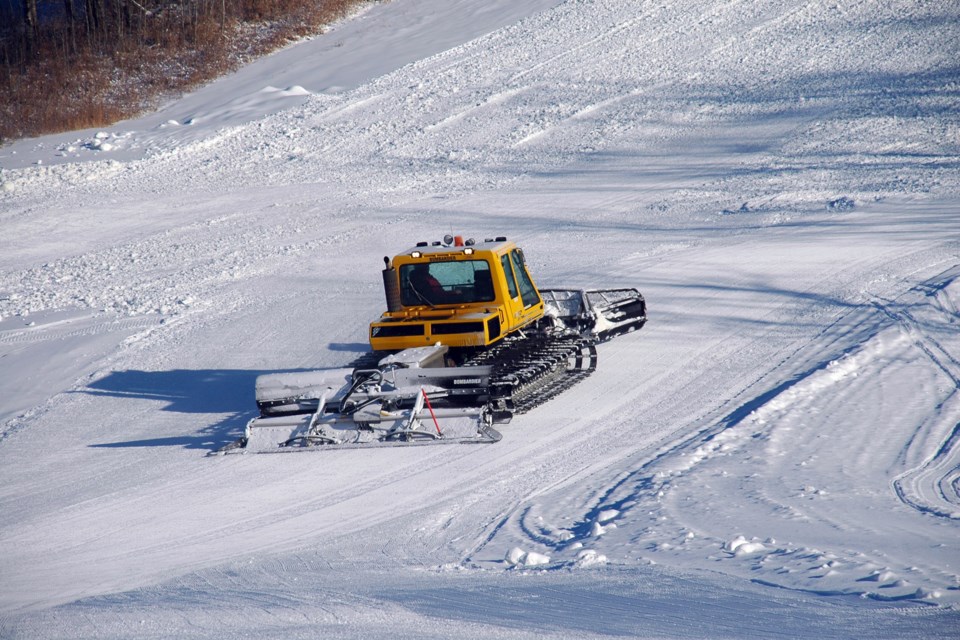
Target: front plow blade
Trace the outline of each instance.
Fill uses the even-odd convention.
[[[416,411],[412,410],[397,412],[384,412],[378,422],[357,422],[351,417],[333,414],[317,419],[316,415],[295,415],[257,418],[248,422],[243,450],[258,453],[278,453],[327,448],[356,448],[434,444],[478,444],[498,442],[502,436],[489,423],[484,411],[472,409],[435,409],[432,413],[426,409]]]

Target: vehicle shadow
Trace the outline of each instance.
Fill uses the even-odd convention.
[[[247,421],[256,415],[253,397],[256,378],[260,375],[279,371],[241,370],[179,370],[153,371],[130,370],[115,371],[77,392],[93,396],[162,401],[164,405],[161,410],[185,414],[224,414],[222,418],[192,434],[174,436],[91,444],[91,448],[110,448],[178,446],[188,449],[214,451],[234,441],[242,435]]]

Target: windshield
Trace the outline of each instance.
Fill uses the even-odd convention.
[[[489,264],[484,260],[456,261],[424,263],[402,265],[400,269],[401,291],[401,301],[403,305],[409,306],[426,304],[431,306],[446,304],[458,304],[476,302],[489,302],[494,300],[494,292]]]

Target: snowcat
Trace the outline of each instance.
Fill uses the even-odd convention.
[[[597,343],[639,328],[646,322],[645,298],[634,288],[594,290],[564,289],[538,289],[528,271],[522,250],[503,236],[478,242],[448,235],[443,241],[423,242],[385,262],[382,274],[387,308],[368,328],[371,351],[346,368],[258,376],[255,392],[260,415],[249,422],[243,437],[220,451],[282,452],[321,447],[360,447],[452,443],[492,443],[502,439],[494,424],[503,424],[551,398],[592,373],[597,367]]]

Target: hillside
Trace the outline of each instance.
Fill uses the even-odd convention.
[[[0,146],[16,140],[92,126],[105,126],[148,112],[252,61],[304,38],[323,33],[328,26],[370,6],[365,0],[238,0],[170,2],[166,0],[6,0],[0,4],[0,138]]]
[[[960,623],[960,117],[957,107],[960,12],[942,3],[775,0],[769,3],[518,0],[393,0],[136,121],[18,143],[0,152],[0,552],[0,636],[5,638],[218,637],[444,638],[588,638],[955,637]],[[561,396],[506,425],[499,444],[211,457],[206,454],[237,437],[254,413],[253,382],[262,373],[344,365],[366,349],[366,324],[382,311],[381,258],[452,231],[475,237],[506,235],[522,246],[540,286],[637,286],[648,299],[648,326],[600,346],[598,372]],[[513,566],[504,559],[515,549],[549,558],[544,564]]]

